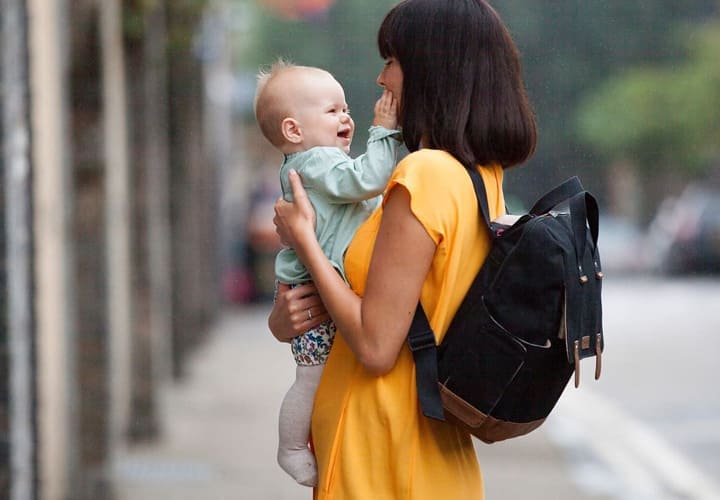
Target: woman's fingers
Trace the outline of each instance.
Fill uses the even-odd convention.
[[[301,305],[297,303],[300,299],[297,290],[285,284],[278,284],[274,304],[268,319],[268,325],[275,338],[282,342],[288,342],[299,334],[303,333],[302,324],[304,320],[299,312]]]
[[[329,316],[322,307],[308,307],[297,312],[294,316],[293,324],[299,333],[304,333],[309,330],[318,326],[329,319]]]
[[[278,199],[275,204],[275,214],[273,221],[276,226],[276,231],[285,245],[297,248],[297,245],[300,238],[309,238],[312,233],[314,236],[315,222],[315,213],[312,205],[302,184],[299,174],[292,169],[289,173],[289,179],[293,193],[294,202],[288,202],[282,199]]]
[[[313,328],[330,319],[328,314],[318,294],[315,285],[310,282],[292,289],[295,295],[293,307],[295,310],[293,322],[301,333]]]
[[[311,319],[306,320],[303,324],[303,332],[315,328],[321,324],[325,322],[330,320],[329,314],[325,313],[323,314],[318,314],[317,316],[313,315]]]
[[[275,214],[272,220],[275,227],[275,231],[279,238],[282,245],[287,247],[291,246],[290,240],[288,239],[287,234],[285,230],[284,225],[282,225],[282,221],[277,212],[277,208],[278,204],[281,200],[277,200],[275,207]]]
[[[293,338],[315,327],[330,319],[313,283],[308,283],[293,288],[284,284],[279,284],[277,289],[276,300],[268,321],[270,329],[276,338],[283,342],[288,342]]]
[[[294,170],[290,170],[289,175],[289,179],[293,194],[294,203],[302,215],[308,218],[314,219],[314,210],[303,186],[299,174]]]
[[[308,310],[310,310],[310,316],[314,315],[316,316],[325,313],[325,308],[320,298],[314,285],[306,284],[293,288],[287,295],[287,299],[293,312],[304,312],[306,315]]]

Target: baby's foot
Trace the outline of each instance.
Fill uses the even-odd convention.
[[[286,472],[301,485],[312,487],[317,486],[317,467],[316,460],[312,452],[308,448],[299,450],[278,450],[278,462],[282,469]]]

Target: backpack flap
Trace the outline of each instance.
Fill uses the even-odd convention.
[[[564,316],[566,349],[568,361],[575,366],[575,386],[579,386],[580,376],[580,360],[592,356],[596,357],[595,379],[599,378],[601,370],[601,357],[604,346],[602,323],[601,288],[603,274],[601,268],[599,252],[597,247],[599,219],[597,202],[590,193],[584,192],[575,195],[569,200],[570,220],[573,238],[573,251],[566,252],[565,273],[565,307]]]

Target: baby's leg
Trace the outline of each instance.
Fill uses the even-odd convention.
[[[315,486],[317,482],[317,467],[315,458],[308,446],[312,410],[315,394],[322,372],[324,365],[315,365],[311,366],[296,366],[296,380],[287,393],[281,406],[279,420],[279,433],[278,462],[281,467],[300,484],[307,486]]]

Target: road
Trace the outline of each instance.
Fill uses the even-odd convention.
[[[566,446],[576,465],[574,475],[590,489],[595,489],[615,498],[663,500],[667,499],[720,500],[720,393],[718,371],[720,360],[720,279],[665,279],[645,277],[634,279],[606,279],[603,291],[604,328],[606,343],[602,378],[597,382],[593,380],[594,363],[591,359],[584,362],[581,388],[577,391],[570,384],[550,422],[555,439]]]

